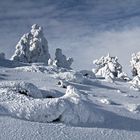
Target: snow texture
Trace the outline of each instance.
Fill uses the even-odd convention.
[[[21,81],[6,81],[4,82],[0,82],[0,88],[1,90],[5,90],[9,92],[7,93],[13,92],[11,93],[18,94],[22,94],[30,97],[37,98],[41,98],[43,97],[42,94],[38,88],[34,85],[33,84]]]
[[[17,61],[23,62],[25,63],[42,62],[46,64],[47,66],[48,62],[48,59],[49,61],[50,55],[48,49],[48,43],[45,37],[44,36],[43,32],[43,28],[40,26],[36,24],[35,24],[31,26],[33,27],[32,28],[30,32],[26,34],[23,35],[20,40],[16,46],[16,50],[14,54],[11,59]]]
[[[89,103],[86,101],[86,97],[82,96],[82,95],[78,90],[71,86],[67,86],[66,94],[63,96],[58,98],[46,99],[39,99],[31,98],[34,97],[40,97],[41,95],[40,91],[33,85],[31,84],[20,82],[22,83],[10,82],[2,82],[1,84],[0,82],[0,88],[2,94],[4,94],[0,96],[1,101],[0,104],[1,107],[5,108],[5,112],[2,113],[4,114],[8,114],[14,117],[16,117],[32,121],[43,122],[48,122],[59,121],[70,124],[78,125],[79,123],[83,124],[90,123],[103,123],[104,121],[104,117],[98,112],[91,108]],[[31,97],[30,97],[25,95],[26,94],[19,94],[19,91],[25,92],[29,95],[33,96]]]

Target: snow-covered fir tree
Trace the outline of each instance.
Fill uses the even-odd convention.
[[[72,61],[73,63],[73,58],[69,57],[71,58],[68,57],[68,58],[63,54],[61,49],[59,48],[57,48],[55,53],[55,57],[56,65],[59,67],[70,69],[71,69]]]
[[[140,75],[140,52],[137,53],[135,54],[136,53],[132,54],[132,58],[130,62],[131,64],[132,70],[132,74],[133,76]]]
[[[73,62],[73,58],[69,57],[68,58],[63,54],[61,49],[59,48],[57,48],[55,54],[55,59],[54,60],[50,59],[48,61],[49,66],[50,65],[54,65],[58,67],[58,68],[62,68],[71,69],[71,66]]]
[[[23,35],[20,40],[16,46],[16,50],[14,54],[11,59],[17,61],[23,62],[25,63],[29,63],[42,62],[46,64],[48,64],[48,59],[49,61],[50,55],[48,49],[48,43],[45,37],[44,36],[43,32],[43,28],[40,26],[36,24],[34,24],[33,26],[32,24],[31,31],[28,33]]]
[[[113,57],[108,54],[107,56],[103,56],[99,59],[93,61],[93,64],[97,65],[96,66],[95,70],[94,68],[93,71],[96,75],[97,75],[101,76],[108,80],[108,81],[113,82],[113,79],[118,78],[126,80],[128,80],[128,79],[127,75],[123,72],[122,71],[122,67],[120,63],[119,64],[118,59],[117,57]]]
[[[131,85],[131,89],[133,89],[139,91],[140,89],[140,52],[136,53],[137,54],[133,53],[132,56],[130,63],[132,68],[132,75],[134,76],[132,80],[130,81]]]

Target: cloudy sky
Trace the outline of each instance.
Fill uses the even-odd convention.
[[[131,53],[136,52],[140,50],[140,0],[5,0],[1,0],[0,7],[0,45],[1,51],[5,52],[8,59],[13,54],[16,44],[19,40],[21,36],[29,31],[32,24],[37,23],[44,27],[44,33],[49,43],[49,49],[53,57],[54,52],[57,47],[62,48],[64,52],[69,56],[73,57],[75,61],[73,65],[74,68],[91,69],[92,67],[92,60],[97,58],[110,52],[110,54],[119,56],[119,60],[123,65],[125,70],[128,71],[129,63],[131,57]]]

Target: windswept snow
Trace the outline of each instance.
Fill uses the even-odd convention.
[[[0,72],[0,79],[1,77],[0,86],[0,125],[3,129],[0,127],[1,132],[0,137],[10,138],[14,135],[10,133],[16,127],[24,132],[25,124],[30,130],[30,134],[34,135],[35,134],[38,136],[35,139],[41,138],[39,139],[46,139],[46,137],[54,139],[76,139],[80,136],[80,139],[85,139],[84,135],[87,135],[89,139],[97,137],[104,140],[105,134],[109,135],[109,139],[115,138],[116,139],[118,138],[118,134],[124,136],[123,139],[126,139],[130,137],[138,140],[139,136],[140,126],[139,120],[140,116],[139,103],[140,96],[139,91],[135,91],[130,89],[130,83],[121,80],[116,81],[112,83],[105,82],[103,78],[94,77],[90,71],[85,70],[77,72],[73,70],[59,69],[56,67],[49,66],[45,66],[40,63],[36,63],[31,65],[14,68],[9,68],[1,67]],[[27,68],[30,68],[34,66],[39,71],[28,71]],[[8,136],[4,136],[4,128],[8,132]],[[28,140],[27,136],[32,139],[31,135],[28,134],[23,138]],[[74,138],[73,134],[74,134],[73,130],[74,128],[77,134]],[[55,127],[54,132],[49,135],[53,127]],[[34,128],[40,133],[33,133]],[[60,125],[66,129],[60,129]],[[18,138],[19,132],[17,131],[16,135]],[[7,120],[7,124],[5,121],[5,117]],[[50,73],[46,71],[49,69]],[[100,135],[96,136],[98,132]],[[13,123],[15,127],[12,127]],[[42,137],[42,132],[44,136]],[[60,82],[60,85],[57,84]],[[65,88],[61,87],[65,86]],[[4,126],[3,122],[5,122]],[[7,125],[9,126],[7,129]],[[12,128],[12,130],[8,130]],[[100,137],[104,135],[104,137]]]
[[[23,119],[26,119],[30,121],[45,122],[52,122],[56,120],[60,121],[65,123],[79,125],[77,124],[84,123],[82,124],[91,123],[103,123],[104,119],[104,117],[100,114],[101,113],[94,110],[94,105],[92,109],[89,104],[86,100],[86,98],[82,98],[85,96],[82,96],[80,92],[73,87],[72,86],[68,86],[66,92],[67,93],[63,96],[58,98],[46,99],[38,99],[30,98],[33,97],[37,98],[36,97],[40,98],[41,97],[41,93],[34,85],[26,83],[20,82],[4,82],[0,83],[0,91],[2,92],[2,96],[0,96],[1,101],[0,106],[6,110],[6,111],[2,113],[6,114]],[[14,93],[14,97],[12,96]],[[29,95],[32,97],[28,97]]]

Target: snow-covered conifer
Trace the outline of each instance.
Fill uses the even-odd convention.
[[[132,70],[132,74],[133,76],[140,75],[140,52],[137,53],[135,54],[136,53],[132,54],[132,58],[130,62],[131,64]]]
[[[14,54],[11,59],[13,60],[27,63],[42,62],[46,64],[48,64],[48,59],[49,61],[50,55],[48,49],[48,43],[45,37],[44,36],[43,32],[43,28],[40,26],[36,24],[32,25],[31,31],[28,33],[23,35],[20,40],[16,46],[16,50]]]
[[[68,58],[63,54],[61,49],[59,48],[57,48],[55,54],[55,60],[56,66],[62,68],[71,69],[72,61],[73,63],[73,58],[69,57],[71,58]]]
[[[96,75],[99,75],[103,77],[108,80],[113,82],[114,77],[115,78],[118,78],[126,80],[128,80],[128,79],[127,75],[123,72],[122,71],[122,67],[120,63],[119,64],[118,59],[117,57],[113,57],[108,54],[107,56],[103,56],[99,59],[93,61],[93,64],[97,65],[96,66],[95,70],[94,68],[93,71]]]

